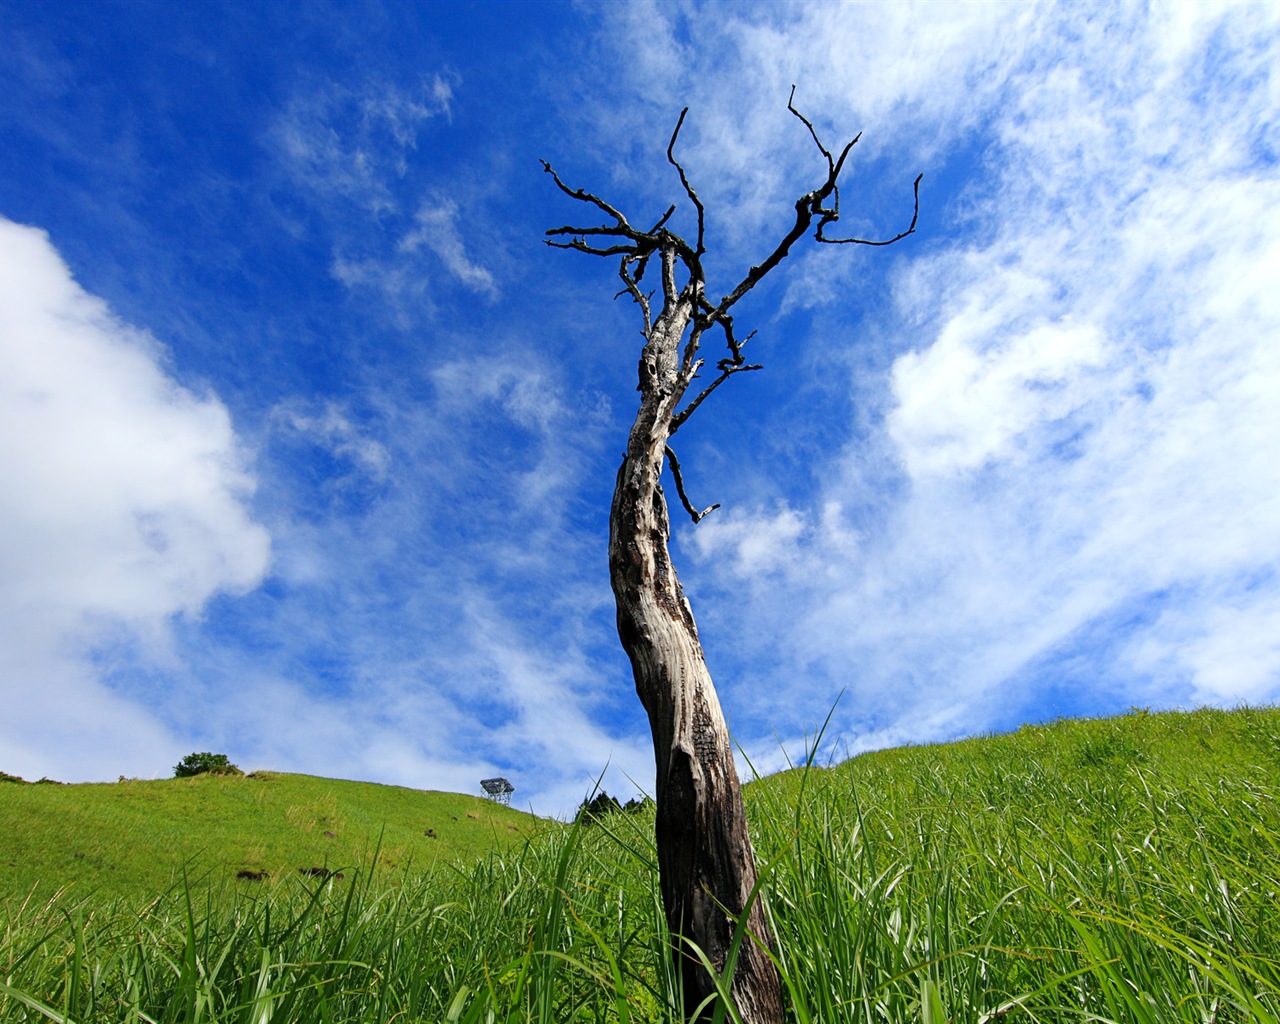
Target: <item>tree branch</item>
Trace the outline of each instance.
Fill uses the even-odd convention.
[[[677,169],[679,176],[688,196],[696,208],[698,225],[697,242],[695,256],[699,258],[705,251],[704,240],[705,212],[703,204],[689,182],[682,165],[674,158],[673,149],[688,110],[687,106],[682,111],[667,147],[667,159]]]
[[[544,171],[552,176],[555,183],[565,194],[577,200],[595,205],[615,219],[620,226],[626,227],[630,230],[628,223],[622,213],[606,202],[593,194],[581,189],[571,189],[560,178],[557,173],[546,160],[541,160]]]
[[[663,228],[667,221],[676,210],[676,205],[672,204],[649,232],[650,236],[656,234],[659,230]]]
[[[625,285],[625,290],[631,294],[634,301],[641,307],[644,323],[644,338],[648,339],[652,329],[650,305],[647,296],[639,290],[637,283],[638,275],[633,276],[628,269],[628,263],[634,260],[640,260],[640,271],[643,272],[644,259],[634,256],[624,256],[620,263],[619,274]]]
[[[746,364],[741,350],[756,332],[739,342],[730,309],[788,256],[791,247],[815,225],[814,240],[826,244],[890,245],[914,233],[918,223],[920,174],[913,184],[913,215],[908,228],[889,239],[828,238],[826,228],[840,219],[839,179],[848,157],[862,135],[855,135],[836,155],[824,145],[812,121],[794,106],[794,84],[786,108],[804,125],[827,166],[825,178],[818,187],[798,197],[794,203],[795,218],[788,231],[761,263],[751,266],[745,276],[715,306],[706,296],[701,256],[705,253],[705,208],[674,151],[689,108],[682,109],[665,152],[698,216],[696,246],[665,227],[677,208],[673,203],[647,233],[633,228],[618,209],[592,193],[566,185],[546,160],[540,162],[565,195],[603,211],[613,222],[589,227],[564,226],[547,230],[546,245],[601,256],[620,256],[619,275],[627,292],[642,309],[646,342],[650,341],[654,327],[650,298],[639,288],[652,255],[660,256],[663,304],[656,323],[661,326],[667,311],[688,302],[694,311],[691,334],[685,343],[678,376],[681,393],[696,378],[705,361],[697,356],[702,334],[708,327],[720,325],[730,356],[717,361],[718,376],[679,412],[670,416],[668,437],[674,434],[713,392],[734,374],[761,369],[759,364]],[[667,448],[681,501],[696,523],[718,505],[699,512],[688,502],[676,456]],[[676,284],[677,262],[689,275],[682,289]],[[601,239],[597,245],[587,239]]]
[[[797,86],[793,83],[787,106],[789,111],[805,125],[819,150],[827,160],[829,176],[835,172],[835,166],[831,154],[821,142],[811,121],[798,111],[794,106],[794,97]]]
[[[600,248],[588,245],[582,238],[575,238],[568,242],[561,242],[548,239],[543,242],[550,247],[579,251],[598,256],[635,255],[637,250],[635,245],[618,245],[607,248]]]
[[[697,524],[711,512],[720,507],[719,502],[699,511],[695,508],[688,499],[685,489],[679,463],[674,452],[670,446],[665,446],[665,452],[671,466],[672,474],[676,484],[677,492],[685,509],[691,516],[693,522]]]
[[[826,224],[838,220],[838,201],[837,209],[832,215],[823,217],[819,224],[814,236],[817,241],[829,244],[859,244],[873,246],[886,246],[902,239],[915,232],[918,220],[919,208],[919,186],[923,173],[916,177],[913,187],[914,199],[913,215],[909,228],[889,239],[883,240],[869,240],[858,238],[828,238],[823,233]]]
[[[798,198],[795,203],[796,220],[784,238],[761,264],[752,267],[742,281],[709,312],[706,319],[710,322],[720,321],[726,312],[788,255],[790,248],[808,229],[815,217],[821,218],[816,235],[817,240],[834,244],[848,244],[889,245],[914,232],[918,216],[918,186],[921,175],[915,182],[915,214],[910,228],[892,239],[873,241],[857,239],[828,239],[822,236],[822,227],[838,219],[838,179],[848,155],[860,138],[860,134],[847,143],[837,159],[822,143],[811,121],[794,107],[794,85],[787,107],[806,127],[827,164],[828,172],[825,182],[818,188]],[[833,194],[837,197],[833,207],[828,208],[823,204]]]
[[[681,411],[672,417],[671,425],[668,431],[668,436],[673,436],[683,424],[703,402],[713,392],[731,376],[737,373],[759,370],[763,368],[763,364],[741,364],[735,365],[724,359],[720,364],[720,375],[709,385]]]

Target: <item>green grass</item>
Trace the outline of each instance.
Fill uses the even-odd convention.
[[[186,875],[219,886],[241,871],[265,872],[276,879],[302,868],[320,867],[339,871],[368,860],[373,847],[381,842],[380,865],[385,871],[458,859],[472,861],[537,826],[533,817],[476,797],[278,773],[256,773],[248,777],[200,775],[185,779],[70,785],[0,783],[0,897],[45,899],[61,887],[72,886],[74,896],[94,891],[103,896],[149,897],[165,890]]]
[[[878,752],[829,770],[792,771],[749,787],[748,804],[792,1020],[799,1022],[1222,1022],[1280,1022],[1280,712],[1272,708],[1061,723],[964,743]],[[0,1020],[219,1022],[637,1022],[678,1020],[679,993],[667,964],[649,833],[652,818],[618,814],[593,827],[547,827],[529,840],[445,871],[361,872],[338,884],[287,875],[264,886],[176,886],[148,900],[98,896],[5,901],[0,946]]]
[[[761,845],[783,851],[769,894],[799,1020],[969,1020],[1270,1021],[1280,1016],[1280,713],[1273,709],[1152,715],[1024,728],[1015,734],[941,746],[887,751],[860,757],[829,773],[790,773],[764,792],[768,809],[756,819],[774,825]],[[790,832],[778,826],[790,814]]]

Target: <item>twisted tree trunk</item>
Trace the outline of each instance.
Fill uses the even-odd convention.
[[[750,901],[748,935],[739,948],[732,984],[733,1001],[745,1022],[781,1022],[781,990],[778,972],[761,947],[771,942],[759,901],[751,899],[756,882],[755,864],[727,727],[703,654],[694,618],[668,554],[669,522],[665,498],[660,484],[672,416],[683,389],[679,387],[679,347],[689,312],[679,305],[657,321],[642,355],[640,369],[643,398],[617,478],[610,518],[610,566],[620,640],[632,664],[637,691],[648,714],[657,765],[657,845],[664,907],[680,968],[687,1017],[715,991],[714,982],[685,940],[698,944],[719,973],[724,970],[737,918]]]
[[[739,949],[729,991],[744,1024],[782,1024],[781,981],[767,951],[773,945],[759,901],[752,898],[757,876],[727,727],[705,662],[694,619],[670,560],[668,511],[660,480],[668,459],[680,501],[695,523],[718,505],[698,512],[687,498],[677,460],[667,444],[679,428],[730,376],[762,368],[745,362],[742,349],[751,338],[737,338],[731,309],[787,256],[792,245],[813,227],[815,241],[829,244],[888,245],[916,231],[919,179],[915,179],[915,211],[909,228],[888,240],[828,236],[825,229],[839,221],[838,178],[857,137],[836,156],[822,144],[812,124],[788,102],[788,108],[805,126],[826,163],[825,179],[794,202],[795,220],[772,251],[715,304],[707,297],[704,267],[705,209],[673,152],[687,109],[681,114],[666,151],[697,217],[697,236],[692,244],[666,226],[676,209],[673,204],[648,231],[635,228],[618,209],[593,193],[567,186],[545,160],[542,164],[562,193],[592,209],[603,222],[549,228],[547,244],[602,257],[620,257],[619,276],[642,315],[644,344],[639,365],[640,404],[618,475],[611,509],[609,558],[620,640],[632,664],[636,688],[649,717],[656,758],[657,844],[664,907],[683,984],[686,1016],[710,1016],[716,984],[694,951],[695,945],[721,977],[725,973],[736,924],[745,910],[747,934]],[[729,354],[716,362],[717,376],[692,398],[685,400],[705,361],[698,353],[707,330],[721,331]],[[661,267],[660,306],[656,319],[641,281],[654,256]]]

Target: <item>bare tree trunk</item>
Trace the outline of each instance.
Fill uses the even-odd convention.
[[[723,971],[736,922],[756,885],[755,865],[727,726],[705,661],[693,615],[668,554],[669,518],[660,482],[673,407],[683,389],[677,387],[679,346],[689,314],[680,304],[655,323],[640,362],[643,398],[616,481],[610,520],[610,566],[620,640],[632,664],[637,691],[649,717],[656,758],[657,843],[663,901],[683,983],[687,1017],[716,987],[685,941],[696,942],[719,972]],[[772,945],[758,898],[750,903],[748,935],[740,946],[731,988],[735,1005],[746,1024],[775,1024],[782,1020],[781,987],[777,969],[757,944]]]
[[[838,177],[858,138],[847,143],[837,157],[823,145],[811,122],[794,108],[794,87],[787,109],[804,124],[826,164],[825,180],[794,202],[795,220],[780,242],[715,304],[708,298],[703,264],[706,210],[673,152],[687,109],[680,115],[666,151],[697,217],[697,234],[692,244],[666,226],[677,208],[673,204],[648,232],[634,228],[621,211],[593,193],[567,186],[545,160],[542,165],[565,195],[593,210],[602,222],[549,228],[547,245],[618,259],[624,289],[642,312],[644,344],[639,365],[640,404],[617,479],[610,517],[610,566],[620,640],[632,664],[637,691],[649,717],[657,768],[657,845],[664,907],[684,987],[685,1012],[688,1017],[717,987],[688,944],[695,943],[719,973],[724,973],[736,923],[749,902],[747,937],[740,947],[730,988],[734,1005],[745,1024],[782,1024],[781,979],[767,952],[773,945],[759,901],[750,899],[757,877],[728,731],[703,655],[694,619],[668,554],[669,519],[660,479],[668,457],[681,502],[695,523],[717,506],[699,511],[689,502],[669,439],[729,377],[762,368],[745,362],[742,349],[751,339],[736,336],[732,310],[776,266],[811,227],[820,243],[879,246],[891,244],[915,232],[919,209],[919,176],[914,183],[915,207],[910,227],[890,239],[832,238],[824,232],[839,221]],[[729,354],[715,363],[717,375],[691,399],[687,397],[705,362],[698,354],[706,331],[721,331]],[[654,256],[661,265],[660,308],[656,321],[641,279]]]

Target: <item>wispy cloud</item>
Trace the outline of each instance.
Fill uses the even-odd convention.
[[[624,662],[608,642],[611,613],[599,531],[584,530],[577,496],[604,437],[602,407],[569,391],[557,365],[532,351],[502,348],[440,360],[405,401],[402,389],[364,393],[362,407],[293,402],[277,409],[261,465],[270,489],[277,569],[262,590],[218,612],[253,621],[226,631],[244,636],[198,654],[194,685],[173,713],[214,748],[234,748],[245,761],[282,768],[472,791],[481,777],[506,773],[517,785],[516,800],[549,814],[573,807],[608,762],[612,790],[627,791],[626,775],[645,780],[652,755],[634,730],[617,728],[610,713],[628,694]],[[298,446],[322,447],[335,462],[298,457]],[[258,712],[262,727],[244,727],[245,707]]]
[[[671,224],[688,231],[693,215],[664,150],[680,107],[691,107],[676,151],[709,210],[706,264],[713,291],[730,285],[777,240],[826,163],[786,105],[789,92],[831,145],[862,131],[843,187],[841,227],[871,237],[905,227],[915,174],[924,171],[919,233],[887,251],[803,246],[742,305],[739,323],[766,369],[723,388],[679,436],[689,487],[725,507],[696,528],[676,518],[675,553],[732,726],[762,768],[783,763],[773,731],[794,755],[843,687],[835,749],[946,737],[1060,713],[1099,713],[1133,704],[1276,699],[1280,608],[1277,326],[1278,19],[1274,5],[769,4],[738,7],[635,3],[558,9],[554,55],[492,13],[483,54],[472,53],[476,28],[401,6],[376,25],[327,7],[300,33],[281,16],[223,16],[188,28],[207,64],[83,50],[63,23],[27,16],[0,112],[19,143],[0,152],[4,201],[50,228],[83,280],[172,348],[128,327],[76,286],[40,234],[15,227],[5,307],[44,340],[4,356],[36,382],[3,406],[5,561],[5,679],[48,681],[16,688],[11,719],[44,723],[42,732],[8,732],[32,774],[73,774],[58,748],[86,750],[98,775],[157,773],[195,745],[257,766],[473,790],[480,776],[507,773],[538,809],[569,811],[609,758],[611,792],[652,778],[645,721],[616,641],[604,553],[609,489],[634,394],[638,333],[608,263],[541,249],[540,234],[575,206],[536,170],[540,155],[641,222],[681,200]],[[129,38],[168,39],[157,23],[96,9],[89,17]],[[130,759],[103,750],[128,732]],[[208,379],[220,398],[180,383]]]
[[[379,483],[386,479],[389,463],[389,454],[384,444],[365,434],[338,402],[330,400],[317,408],[310,408],[310,404],[296,399],[278,406],[273,413],[273,420],[285,430],[326,450],[336,457],[348,460],[359,471]]]
[[[453,86],[449,76],[437,74],[408,91],[386,83],[371,83],[361,92],[330,81],[296,96],[271,129],[270,137],[291,178],[320,197],[344,196],[373,215],[395,212],[398,206],[391,183],[405,175],[410,154],[416,149],[420,131],[433,120],[448,118]]]
[[[494,300],[499,292],[492,272],[470,255],[458,224],[460,188],[444,195],[430,185],[419,185],[427,159],[417,151],[420,136],[435,121],[437,131],[446,131],[458,77],[443,71],[407,90],[385,82],[370,82],[361,89],[326,81],[299,92],[268,134],[285,174],[317,216],[323,232],[332,240],[331,274],[347,287],[380,293],[403,327],[413,323],[414,310],[431,309],[431,277],[420,255],[430,252],[447,275],[468,290]],[[405,198],[420,189],[423,194],[413,210],[405,208]]]
[[[398,248],[401,253],[413,253],[424,246],[436,254],[447,270],[469,289],[496,299],[497,290],[492,274],[469,258],[457,221],[459,211],[455,201],[444,199],[425,203],[420,207],[416,216],[416,227],[401,239]]]
[[[940,245],[902,269],[897,285],[898,352],[880,381],[858,381],[858,397],[878,403],[884,414],[827,465],[826,484],[811,504],[766,505],[710,520],[691,535],[702,566],[737,601],[748,635],[780,636],[787,653],[749,677],[775,677],[790,666],[796,683],[787,701],[735,686],[731,695],[764,722],[786,720],[791,702],[813,710],[850,685],[841,723],[863,743],[942,737],[1015,721],[1020,714],[1130,703],[1271,700],[1280,694],[1280,648],[1269,626],[1280,608],[1280,471],[1270,452],[1280,431],[1280,359],[1272,342],[1280,331],[1280,309],[1271,279],[1280,263],[1280,186],[1273,72],[1277,19],[1255,8],[1159,10],[1044,8],[1002,65],[960,45],[944,62],[957,79],[999,82],[958,102],[938,78],[899,70],[899,95],[848,96],[872,118],[909,104],[917,121],[953,138],[957,125],[986,141],[989,175],[972,183],[963,216],[986,244]],[[816,60],[792,25],[774,38],[773,64]],[[866,28],[824,10],[830,46],[855,45]],[[987,9],[969,29],[1003,36],[1013,26]],[[899,53],[919,37],[908,27],[879,41]],[[755,68],[762,51],[742,47],[734,58]],[[777,625],[777,608],[794,608],[791,623]],[[877,325],[871,336],[894,337],[892,325]]]

